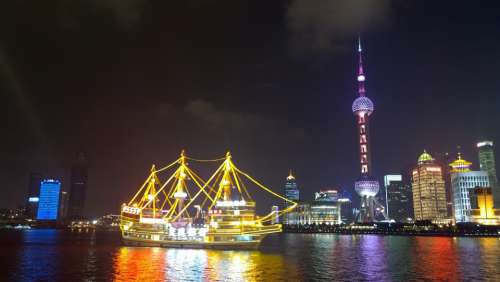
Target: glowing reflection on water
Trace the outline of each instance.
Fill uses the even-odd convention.
[[[227,251],[126,247],[122,245],[119,234],[106,233],[94,234],[78,234],[52,230],[33,230],[20,232],[0,232],[0,247],[2,251],[0,258],[0,281],[187,281],[366,281],[429,281],[433,280],[444,281],[460,280],[465,281],[497,281],[500,274],[500,238],[463,238],[354,235],[312,234],[288,234],[272,235],[265,239],[259,251]]]
[[[461,272],[466,269],[456,267],[459,265],[456,254],[454,239],[449,237],[415,237],[416,243],[416,248],[414,253],[417,273],[423,276],[423,279],[435,281],[457,281],[461,280]]]
[[[285,276],[283,258],[279,255],[264,254],[258,251],[229,251],[207,250],[182,249],[145,248],[129,247],[120,247],[114,263],[115,280],[120,281],[133,280],[156,281],[170,280],[175,281],[187,280],[192,281],[212,281],[216,280],[223,281],[259,281],[265,279],[271,271],[273,276],[277,274]]]

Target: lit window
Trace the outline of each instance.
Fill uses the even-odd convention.
[[[366,135],[361,135],[360,139],[360,143],[366,143]]]
[[[366,165],[362,165],[361,173],[362,172],[363,173],[367,173],[368,171],[368,166],[365,164]]]
[[[361,163],[367,163],[367,156],[366,155],[362,155],[361,158]]]

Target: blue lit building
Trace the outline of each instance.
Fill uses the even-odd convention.
[[[41,182],[40,189],[40,194],[38,204],[37,220],[58,220],[58,213],[61,185],[60,181],[51,179],[46,179]]]

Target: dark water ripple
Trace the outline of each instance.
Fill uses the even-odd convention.
[[[286,234],[273,235],[266,238],[259,251],[223,251],[126,247],[121,245],[118,233],[74,233],[51,230],[30,230],[17,232],[5,231],[0,232],[0,245],[2,252],[0,259],[0,281],[500,281],[500,238],[403,237],[366,235]]]

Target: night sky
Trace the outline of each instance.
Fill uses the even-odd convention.
[[[24,202],[30,172],[40,172],[49,177],[63,179],[63,189],[69,190],[69,169],[79,151],[87,152],[89,159],[89,177],[86,211],[89,216],[118,212],[120,204],[129,199],[148,174],[151,164],[163,165],[175,160],[182,148],[196,158],[217,158],[230,149],[238,166],[277,191],[282,191],[289,168],[294,170],[304,199],[312,199],[312,193],[324,187],[341,187],[350,191],[358,175],[358,163],[356,127],[350,105],[356,96],[356,36],[361,33],[364,47],[367,79],[367,95],[375,102],[375,111],[371,118],[371,135],[374,175],[380,179],[387,173],[398,172],[413,164],[424,148],[432,153],[447,152],[455,154],[457,145],[461,145],[464,157],[477,165],[476,142],[483,138],[491,139],[500,147],[500,18],[494,1],[436,1],[351,0],[347,1],[281,0],[188,0],[178,1],[94,0],[78,1],[58,0],[54,1],[1,1],[0,7],[0,126],[2,133],[0,144],[0,207],[16,207]],[[213,167],[194,167],[206,178]],[[269,197],[262,205],[272,204]]]

